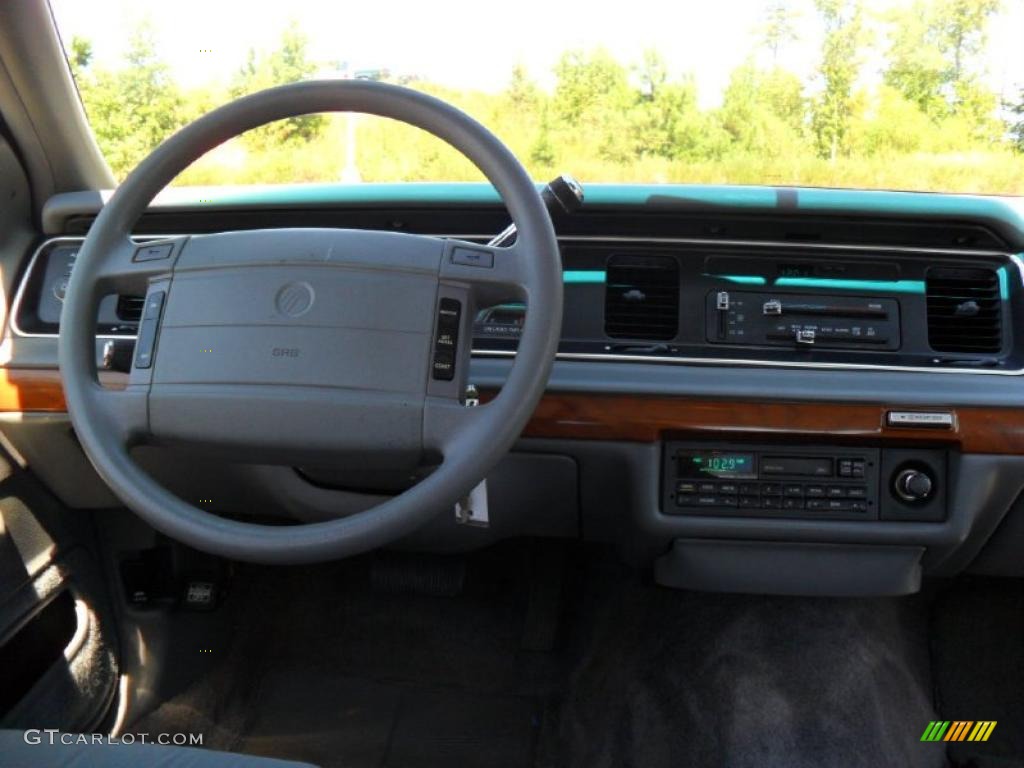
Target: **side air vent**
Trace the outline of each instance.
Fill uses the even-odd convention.
[[[936,351],[970,353],[998,353],[1002,347],[1002,309],[999,278],[995,270],[986,268],[955,268],[935,267],[927,271],[926,282],[929,345]]]
[[[116,310],[118,319],[124,322],[140,322],[145,297],[139,296],[119,295]]]
[[[679,266],[675,258],[667,256],[620,255],[610,257],[606,265],[605,330],[608,337],[643,340],[671,340],[677,335],[679,318]]]

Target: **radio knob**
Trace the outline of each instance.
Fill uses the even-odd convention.
[[[898,474],[894,484],[897,495],[906,502],[923,502],[931,495],[934,485],[932,478],[925,472],[915,469],[905,469]]]

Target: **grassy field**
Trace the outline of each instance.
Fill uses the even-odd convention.
[[[1024,195],[1024,155],[998,150],[935,154],[926,153],[865,157],[844,157],[830,162],[809,152],[790,157],[764,158],[752,154],[732,155],[716,160],[671,160],[648,157],[625,163],[603,159],[581,142],[574,148],[562,149],[554,163],[540,163],[530,158],[529,147],[511,137],[510,144],[535,178],[543,180],[566,171],[585,182],[752,184],[919,190]],[[307,143],[265,146],[241,138],[212,151],[175,180],[178,185],[252,184],[350,181],[355,179],[346,172],[349,130],[346,116],[331,116],[323,134]],[[380,119],[360,117],[356,122],[355,167],[360,181],[480,181],[483,176],[466,160],[442,142],[418,130]]]

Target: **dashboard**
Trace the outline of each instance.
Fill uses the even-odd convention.
[[[630,238],[584,240],[568,238],[563,241],[566,307],[560,351],[566,359],[807,367],[852,367],[1016,373],[1024,360],[1012,334],[1014,312],[1021,299],[1022,272],[1019,260],[1009,255],[773,244],[650,240]],[[476,327],[478,352],[497,355],[512,350],[525,307],[503,306],[488,310]]]
[[[1016,255],[985,251],[919,250],[908,248],[805,245],[593,236],[562,238],[566,306],[559,355],[564,359],[806,367],[832,367],[1012,374],[1021,373],[1024,355],[1013,334],[1014,318],[1021,310],[1024,265]],[[61,304],[82,237],[59,237],[46,240],[32,256],[13,303],[12,330],[19,337],[54,337],[58,333]],[[479,309],[473,326],[475,355],[513,356],[527,308],[521,304],[508,303]],[[98,319],[99,337],[134,339],[144,296],[109,296],[102,302]]]
[[[917,590],[922,574],[951,574],[980,561],[993,573],[1019,569],[1024,538],[1016,505],[1024,484],[1024,340],[1017,331],[1024,316],[1024,222],[1013,208],[997,201],[939,196],[799,190],[619,187],[590,189],[583,209],[555,220],[562,251],[565,301],[562,338],[549,386],[517,450],[489,481],[495,495],[489,529],[467,528],[442,515],[409,545],[444,549],[476,547],[512,535],[567,536],[609,542],[630,562],[655,565],[659,582],[698,588],[807,593],[818,580],[828,594],[896,594]],[[78,193],[51,199],[41,217],[46,235],[24,259],[8,322],[7,394],[0,407],[5,437],[38,465],[62,466],[47,479],[57,494],[81,506],[113,505],[68,433],[55,363],[61,297],[79,245],[101,203],[96,194]],[[404,185],[400,188],[337,188],[265,197],[158,203],[139,223],[135,236],[141,242],[167,235],[281,226],[330,226],[420,232],[485,242],[509,223],[489,188],[470,185]],[[218,498],[220,512],[243,515],[265,506],[311,521],[400,487],[391,477],[372,485],[339,469],[199,466],[193,459],[153,450],[152,471],[183,497]],[[501,389],[528,306],[509,302],[472,309],[473,356],[466,375],[485,401]],[[108,296],[97,320],[97,362],[115,384],[130,367],[143,296]]]

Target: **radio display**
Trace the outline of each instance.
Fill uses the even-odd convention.
[[[681,453],[677,455],[677,470],[680,478],[708,478],[753,479],[757,477],[754,453],[746,453],[710,451],[698,453]]]

